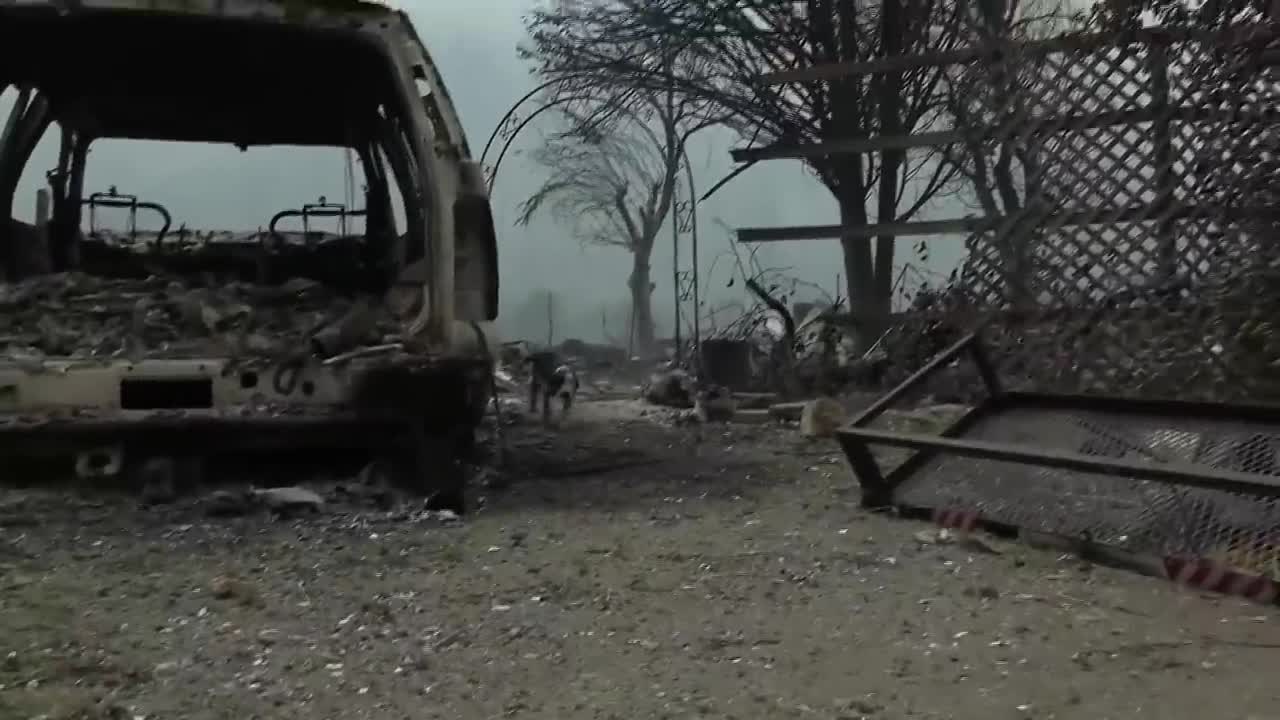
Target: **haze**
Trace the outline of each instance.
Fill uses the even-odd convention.
[[[340,203],[345,193],[346,159],[338,149],[253,148],[243,153],[231,147],[99,140],[89,158],[85,193],[107,190],[109,186],[168,207],[177,227],[237,229],[264,227],[274,213],[325,197]],[[545,291],[556,293],[554,338],[602,339],[604,325],[614,337],[625,334],[627,253],[616,248],[582,247],[548,217],[540,217],[528,228],[513,227],[517,206],[540,182],[540,170],[520,154],[537,146],[540,133],[554,128],[555,119],[550,112],[519,136],[501,167],[492,198],[500,245],[502,292],[502,337],[546,340]],[[509,105],[537,84],[514,52],[524,33],[522,18],[531,0],[472,0],[466,3],[434,3],[411,0],[402,2],[439,65],[460,113],[474,151],[478,153]],[[738,283],[726,288],[733,271],[726,226],[803,225],[837,223],[836,207],[829,194],[795,161],[774,161],[752,168],[698,207],[703,293],[712,305],[745,298]],[[792,268],[788,274],[835,292],[841,266],[837,242],[825,240],[779,244],[761,249],[759,256],[766,266]],[[701,193],[734,168],[728,152],[738,139],[726,130],[696,136],[689,154]],[[665,229],[654,255],[655,305],[659,336],[670,333],[672,323],[671,234]],[[56,161],[56,140],[51,132],[35,153],[20,187],[15,215],[29,221],[34,214],[34,194]],[[927,265],[932,272],[948,273],[961,254],[960,238],[931,240]],[[920,219],[964,215],[966,210],[957,203],[943,201]],[[910,239],[899,242],[898,262],[922,265]],[[341,102],[341,79],[335,79],[333,97],[316,99],[316,113]],[[122,211],[98,217],[102,225],[126,227]],[[689,237],[681,237],[684,268],[690,266]],[[8,113],[11,95],[0,100],[0,112]]]

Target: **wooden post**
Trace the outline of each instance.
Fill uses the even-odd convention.
[[[50,218],[51,206],[51,195],[49,190],[46,188],[37,190],[36,199],[35,222],[36,227],[42,229],[46,228]]]
[[[51,192],[47,187],[37,190],[33,231],[31,237],[20,251],[24,259],[21,264],[25,266],[21,272],[41,274],[51,272],[53,267],[50,245]]]

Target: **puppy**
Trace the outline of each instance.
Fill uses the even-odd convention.
[[[551,420],[551,402],[553,398],[559,398],[561,405],[561,421],[569,414],[580,386],[579,378],[573,368],[568,365],[559,363],[555,353],[547,351],[533,353],[524,360],[530,367],[530,388],[529,405],[531,411],[536,411],[540,399],[543,424],[549,424]]]

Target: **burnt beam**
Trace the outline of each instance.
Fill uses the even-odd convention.
[[[998,124],[909,134],[846,138],[790,145],[778,144],[755,148],[738,148],[730,151],[735,162],[755,162],[780,159],[816,159],[839,155],[874,153],[890,150],[904,150],[938,148],[974,141],[995,141],[1034,137],[1039,138],[1061,133],[1077,133],[1083,130],[1127,126],[1136,127],[1146,123],[1244,121],[1270,126],[1275,123],[1275,111],[1268,109],[1253,112],[1223,111],[1215,108],[1184,105],[1173,107],[1154,106],[1094,113],[1074,113],[1059,115],[1024,115],[1012,117]]]
[[[1168,222],[1198,217],[1211,217],[1225,221],[1258,220],[1280,220],[1280,206],[1216,207],[1166,204],[1102,207],[1076,211],[1060,212],[1030,211],[1011,216],[973,217],[931,221],[880,223],[852,225],[783,226],[755,228],[741,228],[736,231],[738,243],[759,243],[822,239],[927,236],[949,234],[970,234],[988,232],[1018,224],[1033,223],[1056,229],[1096,225],[1113,225],[1120,223]]]
[[[1114,33],[1072,33],[1044,39],[879,58],[870,60],[829,63],[768,73],[763,76],[764,83],[773,85],[787,83],[827,81],[849,77],[911,71],[924,68],[966,64],[982,60],[994,61],[1007,54],[1035,57],[1060,52],[1091,50],[1110,45],[1165,45],[1186,41],[1219,42],[1247,38],[1257,33],[1275,34],[1264,24],[1242,24],[1219,29],[1192,29],[1157,27],[1140,29],[1127,36],[1118,36]]]

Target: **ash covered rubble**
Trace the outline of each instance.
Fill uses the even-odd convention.
[[[399,325],[380,304],[368,298],[342,295],[313,280],[293,279],[278,285],[220,281],[213,277],[152,276],[142,279],[115,279],[73,272],[38,276],[0,286],[0,351],[5,359],[17,361],[62,358],[86,360],[221,357],[241,359],[283,360],[309,354],[329,358],[363,348],[398,349]]]

